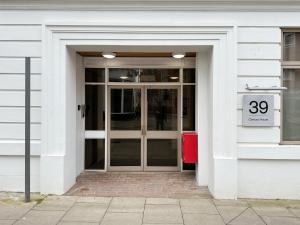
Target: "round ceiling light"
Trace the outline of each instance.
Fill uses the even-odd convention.
[[[116,57],[116,53],[110,52],[103,52],[102,55],[103,57],[108,59],[112,59]]]
[[[173,54],[172,52],[172,57],[178,59],[184,58],[185,57],[185,53],[179,52],[174,52]]]

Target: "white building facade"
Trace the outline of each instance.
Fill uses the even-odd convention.
[[[148,132],[147,139],[160,139],[159,135],[166,135],[164,140],[176,140],[176,166],[156,167],[155,171],[182,171],[180,134],[184,132],[183,118],[184,88],[187,83],[195,88],[194,129],[198,135],[198,150],[199,162],[196,166],[196,178],[199,186],[207,186],[214,197],[222,199],[250,198],[285,199],[300,199],[300,43],[300,5],[298,1],[290,1],[288,5],[281,1],[210,1],[102,1],[75,1],[26,1],[0,1],[0,191],[24,191],[24,114],[25,110],[24,83],[24,57],[31,57],[31,191],[46,194],[64,194],[75,184],[77,176],[86,169],[86,156],[87,140],[100,140],[103,147],[103,166],[98,170],[107,171],[122,169],[112,163],[113,154],[110,150],[122,141],[114,143],[112,139],[140,138],[140,133],[133,131],[125,133],[113,131],[112,102],[113,92],[118,89],[137,90],[136,98],[141,99],[138,105],[148,101],[146,110],[150,109],[149,100],[151,90],[177,90],[176,128],[163,133]],[[134,69],[140,75],[145,68],[158,69],[178,69],[179,81],[174,87],[165,81],[158,85],[152,80],[145,80],[145,86],[136,82],[124,87],[111,79],[113,68]],[[268,109],[274,117],[269,125],[246,126],[243,121],[243,98],[247,95],[273,96],[274,105]],[[88,85],[102,87],[103,100],[102,129],[88,129],[82,109],[86,105]],[[137,164],[126,169],[141,171],[153,170],[145,161],[146,150],[139,151],[140,157]],[[98,69],[103,75],[103,80],[87,81],[87,68]],[[184,78],[186,69],[195,69],[195,81],[185,83]],[[107,59],[93,55],[97,52],[117,52],[116,59]],[[193,53],[180,60],[164,56],[173,52]],[[147,112],[139,109],[140,121],[147,120]],[[152,145],[138,143],[149,151]],[[262,104],[257,108],[263,112],[267,106]],[[288,90],[278,90],[285,86]],[[139,127],[143,132],[145,127]]]

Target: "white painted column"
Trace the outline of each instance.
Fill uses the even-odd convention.
[[[196,166],[196,176],[198,185],[203,186],[209,186],[209,178],[211,178],[212,172],[210,167],[212,163],[211,154],[212,156],[211,141],[212,137],[211,132],[211,117],[212,107],[210,99],[210,93],[212,90],[210,84],[210,60],[211,54],[209,50],[205,52],[198,52],[196,56],[196,120],[196,130],[198,134],[198,162],[199,162]]]
[[[237,93],[236,52],[235,31],[227,33],[226,41],[222,40],[213,48],[212,71],[212,130],[213,174],[212,191],[215,198],[226,199],[233,199],[237,198],[237,115],[236,104],[237,100]]]

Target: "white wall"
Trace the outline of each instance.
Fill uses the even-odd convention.
[[[24,191],[24,128],[25,98],[24,93],[25,77],[24,73],[25,69],[24,56],[28,56],[32,57],[31,69],[32,75],[31,85],[32,93],[31,99],[32,103],[31,114],[32,119],[31,134],[32,141],[31,176],[31,190],[35,192],[39,191],[39,185],[40,181],[39,176],[39,162],[41,131],[41,38],[41,25],[19,25],[15,24],[9,25],[3,24],[3,19],[0,25],[0,191],[10,190],[11,191]]]
[[[294,160],[239,160],[239,169],[238,190],[240,198],[253,198],[276,199],[300,199],[300,177],[299,173],[300,169],[300,161]]]
[[[0,163],[0,190],[16,190],[24,184],[21,166],[16,168],[12,165],[23,165],[24,145],[24,56],[32,56],[32,137],[33,141],[32,145],[34,168],[38,170],[39,162],[41,131],[41,60],[42,31],[41,25],[46,21],[103,21],[114,21],[118,22],[143,20],[150,23],[154,20],[169,23],[180,20],[186,23],[190,21],[200,21],[204,24],[210,21],[220,21],[220,24],[227,21],[234,22],[238,27],[237,39],[238,43],[237,55],[238,61],[238,79],[236,83],[238,92],[237,105],[237,132],[238,154],[240,158],[238,165],[238,197],[245,197],[256,197],[277,198],[300,198],[292,187],[298,187],[294,179],[300,179],[295,170],[300,169],[296,166],[300,157],[300,148],[296,147],[291,150],[286,150],[286,147],[278,145],[280,141],[280,96],[278,92],[256,92],[258,93],[275,94],[275,126],[270,128],[245,128],[241,126],[242,104],[242,96],[249,93],[245,88],[246,82],[250,85],[269,86],[280,85],[281,32],[280,27],[300,26],[299,19],[300,13],[296,12],[199,12],[195,11],[183,12],[159,12],[139,11],[134,12],[90,11],[34,11],[2,10],[0,14],[0,162],[6,161],[11,163]],[[35,173],[32,182],[33,191],[39,191],[39,173]],[[284,195],[278,191],[277,186],[286,191]],[[278,149],[283,149],[278,156]],[[272,189],[275,191],[270,195]]]

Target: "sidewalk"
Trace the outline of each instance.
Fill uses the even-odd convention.
[[[62,225],[112,225],[173,225],[177,224],[194,225],[222,225],[226,224],[235,225],[300,225],[300,201],[242,200],[235,201],[206,199],[183,199],[161,198],[107,197],[85,197],[63,196],[33,196],[33,202],[24,204],[21,199],[23,195],[8,193],[0,193],[0,225],[16,224],[17,225],[53,225],[57,224]]]

